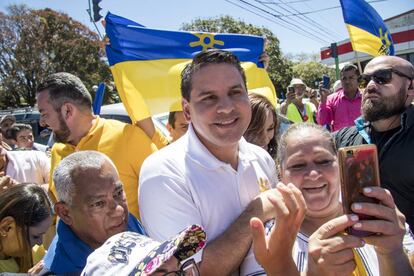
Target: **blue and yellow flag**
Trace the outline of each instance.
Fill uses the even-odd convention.
[[[354,51],[358,51],[366,53],[373,56],[388,55],[394,55],[394,47],[391,34],[379,14],[367,3],[363,0],[340,0],[345,24],[346,24]]]
[[[231,51],[239,58],[246,73],[248,89],[265,88],[273,93],[273,104],[276,100],[276,95],[274,87],[263,65],[259,62],[259,58],[263,51],[264,43],[264,37],[234,34],[222,34],[191,32],[157,30],[148,28],[127,19],[108,13],[106,17],[106,33],[111,43],[106,46],[106,52],[117,89],[129,115],[133,122],[163,112],[181,110],[181,72],[187,63],[199,52],[212,48],[217,48]]]

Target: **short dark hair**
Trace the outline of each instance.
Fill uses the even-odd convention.
[[[11,128],[6,131],[6,132],[7,139],[12,139],[17,140],[17,136],[20,131],[24,130],[28,130],[32,131],[32,128],[30,124],[16,123],[14,124],[13,124]]]
[[[182,97],[188,101],[190,101],[190,95],[192,88],[192,82],[194,74],[204,67],[211,64],[217,64],[224,63],[232,65],[239,71],[242,77],[244,84],[247,90],[246,81],[246,77],[243,69],[238,58],[231,52],[218,49],[213,49],[201,52],[196,55],[193,59],[191,63],[187,64],[181,74],[181,91]]]
[[[168,123],[174,130],[175,128],[175,122],[176,118],[175,117],[176,112],[175,111],[171,111],[169,114],[168,119]]]
[[[49,94],[50,102],[55,109],[56,110],[60,110],[61,106],[66,102],[69,102],[76,105],[78,107],[88,108],[88,109],[92,110],[92,98],[89,92],[85,86],[79,78],[72,74],[65,72],[61,72],[50,75],[38,85],[37,90],[37,94],[47,90]]]
[[[344,72],[352,71],[353,70],[358,77],[360,74],[358,69],[356,65],[352,64],[347,64],[341,69],[340,73],[341,75],[341,77]]]

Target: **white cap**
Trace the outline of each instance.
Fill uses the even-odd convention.
[[[192,256],[204,247],[205,243],[206,235],[201,226],[193,225],[187,228],[171,239],[161,243],[141,234],[130,232],[124,232],[113,236],[106,241],[102,246],[97,249],[88,257],[86,266],[80,275],[147,275],[152,273],[173,256],[182,261]]]

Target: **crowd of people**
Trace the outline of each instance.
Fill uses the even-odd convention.
[[[410,229],[414,226],[414,178],[410,148],[414,140],[413,100],[414,96],[414,68],[411,63],[398,57],[386,56],[375,58],[368,63],[361,75],[355,65],[345,65],[341,71],[341,79],[331,88],[309,89],[301,79],[295,78],[291,81],[283,104],[275,106],[265,96],[247,92],[245,74],[236,55],[222,50],[209,50],[196,55],[181,73],[182,111],[171,112],[167,124],[171,136],[167,140],[147,119],[132,125],[93,115],[91,95],[78,77],[68,73],[55,73],[43,80],[37,90],[37,105],[41,116],[40,121],[52,131],[56,142],[50,151],[33,143],[33,131],[29,125],[17,123],[11,114],[0,118],[2,140],[0,166],[0,272],[46,275],[366,275],[414,275],[414,237]],[[341,197],[341,182],[337,152],[340,147],[374,143],[378,148],[381,186],[361,189],[364,196],[375,199],[377,203],[352,202],[352,215],[344,212]],[[365,238],[346,232],[347,228],[373,233]],[[280,127],[282,114],[293,122],[287,130]]]

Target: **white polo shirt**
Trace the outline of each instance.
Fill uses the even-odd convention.
[[[198,138],[190,124],[188,131],[183,137],[170,145],[149,156],[144,162],[141,168],[139,190],[139,203],[141,218],[147,233],[151,238],[161,241],[175,235],[189,225],[196,224],[203,226],[207,235],[207,243],[215,239],[229,227],[244,210],[250,202],[254,198],[260,193],[260,183],[266,183],[270,187],[274,187],[277,181],[275,163],[269,154],[263,149],[247,142],[242,137],[239,143],[238,166],[237,171],[232,168],[230,164],[224,163],[211,154]]]
[[[30,182],[40,184],[48,183],[49,179],[50,164],[50,160],[44,152],[37,151],[33,150],[22,150],[20,151],[7,151],[6,153],[8,161],[5,174],[16,180],[21,183],[26,182]]]

